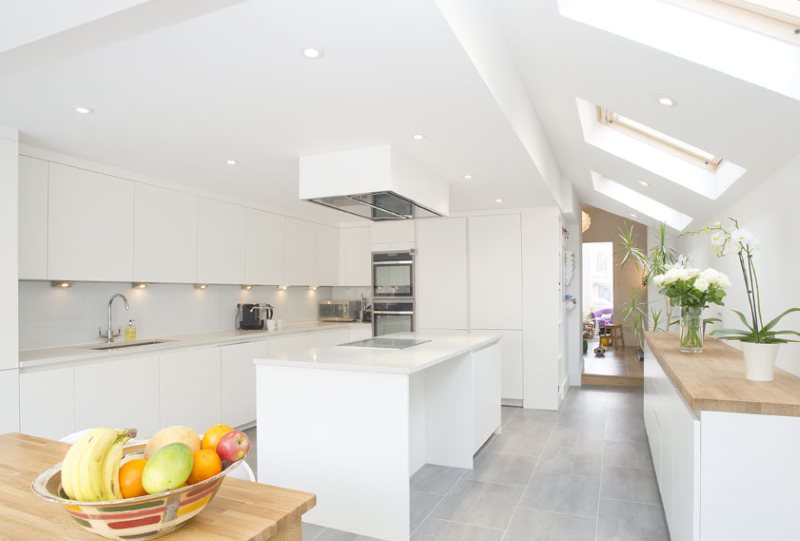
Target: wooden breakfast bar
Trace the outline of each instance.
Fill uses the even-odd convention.
[[[302,538],[301,516],[316,505],[316,498],[313,494],[226,477],[216,496],[201,513],[190,520],[182,528],[162,538],[177,541],[240,541],[247,540],[270,541],[294,541]],[[0,537],[5,541],[77,540],[96,541],[102,538],[83,529],[59,505],[42,500],[31,491],[31,483],[38,474],[63,459],[68,444],[22,434],[0,435],[0,523],[2,530]]]
[[[774,382],[747,381],[742,352],[724,343],[707,337],[703,353],[680,353],[678,335],[671,333],[648,333],[645,345],[643,414],[655,470],[672,541],[800,541],[800,516],[797,512],[797,494],[800,478],[800,378],[776,368]]]

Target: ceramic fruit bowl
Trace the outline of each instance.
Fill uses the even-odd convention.
[[[89,502],[70,500],[63,491],[61,484],[61,463],[56,464],[39,475],[32,483],[33,492],[47,501],[62,504],[64,508],[75,521],[89,531],[107,538],[121,540],[148,540],[163,536],[176,530],[202,511],[214,497],[226,475],[241,464],[242,459],[228,465],[218,474],[196,484],[161,493],[120,500]],[[126,447],[124,462],[129,459],[143,457],[143,445]]]

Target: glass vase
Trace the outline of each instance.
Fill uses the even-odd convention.
[[[680,334],[680,351],[690,353],[699,353],[703,351],[702,312],[704,308],[695,306],[681,306]]]

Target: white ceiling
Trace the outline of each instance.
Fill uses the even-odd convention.
[[[151,29],[141,27],[141,9],[136,32],[119,33],[119,40],[99,39],[92,47],[66,49],[57,42],[0,54],[0,124],[21,129],[23,143],[125,169],[329,223],[352,221],[348,216],[297,200],[297,157],[302,155],[390,143],[452,184],[452,211],[528,206],[554,201],[515,131],[432,0],[349,0],[343,3],[320,0],[205,0],[203,10],[169,25],[153,20]],[[490,9],[503,36],[532,103],[542,123],[564,179],[575,184],[581,201],[626,216],[631,210],[593,191],[591,170],[639,191],[703,222],[800,152],[800,102],[558,15],[557,0],[476,0]],[[741,180],[714,202],[585,143],[576,109],[576,97],[597,103],[737,163],[748,170]],[[104,32],[102,20],[70,30],[83,45]],[[325,57],[315,62],[302,57],[301,50],[310,46],[323,48]],[[657,104],[656,96],[671,95],[679,105],[671,110]],[[95,115],[76,115],[76,104],[95,108]],[[413,133],[427,134],[421,143],[410,139]],[[16,62],[3,64],[4,55],[13,53]],[[225,159],[238,159],[239,166],[226,166]],[[15,23],[1,10],[0,21]]]

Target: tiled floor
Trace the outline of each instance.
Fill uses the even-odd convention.
[[[560,412],[503,408],[503,430],[477,455],[473,471],[427,465],[416,474],[411,481],[412,541],[669,541],[642,420],[642,389],[607,387],[573,388]],[[308,541],[367,541],[371,538],[305,524],[303,540]]]

